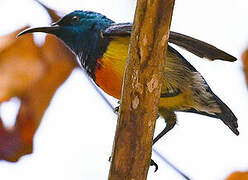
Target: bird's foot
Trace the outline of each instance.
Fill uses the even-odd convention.
[[[118,106],[114,108],[114,113],[118,114],[120,106]]]
[[[158,166],[156,162],[155,164],[155,161],[151,159],[150,166],[155,166],[155,168],[154,172],[156,172],[158,170]]]
[[[111,155],[108,159],[109,162],[111,162],[112,157]]]

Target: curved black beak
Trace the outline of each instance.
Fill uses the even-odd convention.
[[[55,25],[55,24],[49,27],[44,27],[30,28],[25,30],[21,32],[17,35],[17,38],[25,34],[37,32],[41,32],[45,33],[54,34],[59,30],[60,30],[60,26],[59,25]]]

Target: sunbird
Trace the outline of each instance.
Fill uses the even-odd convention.
[[[85,69],[87,73],[102,90],[111,96],[120,99],[124,73],[128,52],[131,31],[132,27],[132,23],[116,23],[102,14],[95,12],[77,10],[65,16],[58,21],[47,27],[30,28],[21,32],[18,36],[28,33],[39,32],[49,33],[54,35],[65,43],[77,57],[78,62],[81,67]],[[237,119],[233,113],[225,103],[218,97],[214,94],[205,80],[202,76],[179,52],[169,45],[168,45],[165,65],[163,73],[162,87],[159,106],[159,115],[163,117],[166,123],[164,130],[153,140],[155,144],[158,140],[175,126],[177,120],[175,111],[185,112],[190,112],[208,116],[222,120],[231,130],[234,134],[239,135]],[[188,36],[174,32],[170,32],[169,42],[173,43],[182,47],[200,57],[204,57],[213,60],[218,59],[233,62],[236,58],[213,46],[204,42]]]

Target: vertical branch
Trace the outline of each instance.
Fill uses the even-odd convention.
[[[129,52],[122,93],[120,112],[117,127],[113,149],[111,166],[109,174],[109,180],[120,180],[124,179],[133,180],[142,180],[146,179],[150,163],[153,137],[156,119],[158,112],[158,108],[161,89],[163,69],[165,62],[166,52],[169,35],[169,30],[174,4],[174,0],[138,0],[136,10],[132,35],[130,45]]]

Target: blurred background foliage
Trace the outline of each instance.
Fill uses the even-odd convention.
[[[76,65],[74,55],[57,39],[51,35],[46,36],[45,43],[41,46],[36,45],[32,34],[17,39],[16,35],[28,27],[24,27],[16,31],[1,37],[0,60],[1,61],[0,68],[0,102],[8,101],[12,98],[17,98],[20,102],[20,106],[16,121],[14,126],[9,128],[4,127],[2,120],[0,120],[0,159],[10,161],[17,161],[22,156],[33,152],[33,137],[39,125],[45,111],[50,103],[52,97],[57,89],[68,77]],[[54,11],[41,4],[42,7],[46,9],[53,21],[57,21],[59,18]]]

